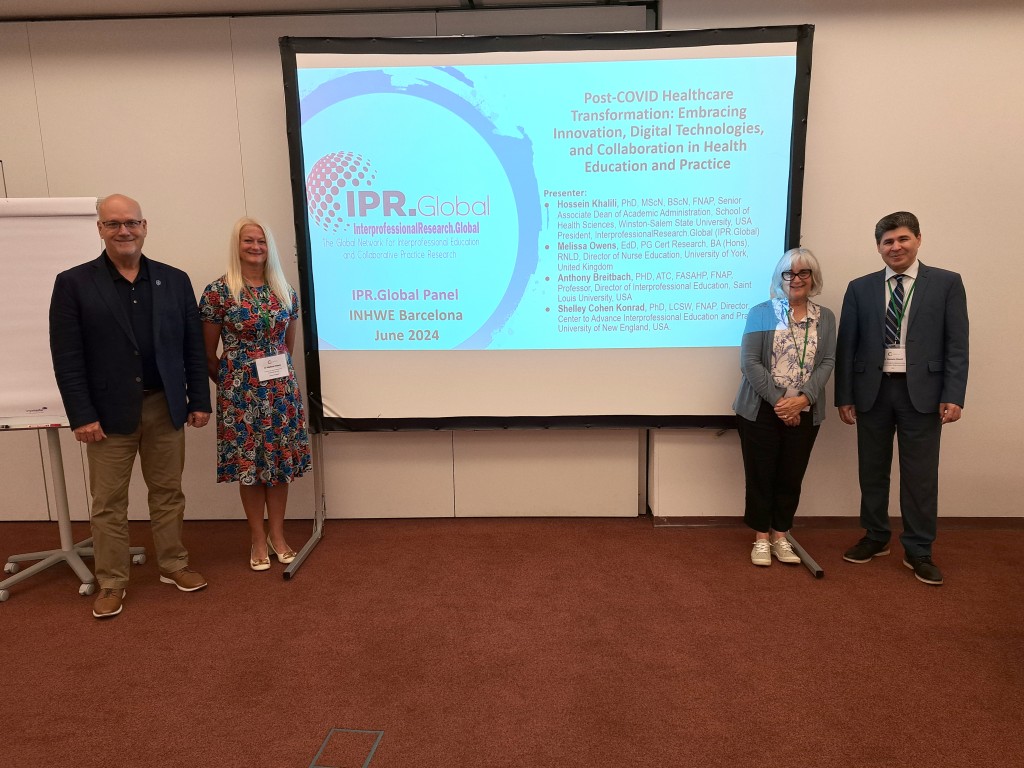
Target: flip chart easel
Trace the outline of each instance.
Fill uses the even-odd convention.
[[[0,329],[0,341],[9,359],[17,361],[17,375],[0,377],[0,427],[4,432],[16,430],[46,430],[53,483],[53,501],[60,534],[60,549],[9,556],[3,570],[12,577],[0,582],[0,603],[8,599],[10,587],[58,563],[66,561],[81,581],[80,594],[89,595],[95,591],[94,577],[81,558],[92,556],[91,539],[73,543],[59,429],[69,426],[53,374],[50,356],[47,310],[56,273],[89,259],[99,246],[96,228],[95,198],[0,198],[0,283],[5,286],[10,304],[8,319]],[[138,565],[146,560],[143,547],[131,548],[132,560]],[[20,572],[20,562],[41,561]]]

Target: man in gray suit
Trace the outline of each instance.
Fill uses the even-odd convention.
[[[876,245],[887,268],[851,281],[845,295],[839,327],[835,370],[836,402],[842,422],[857,426],[859,471],[861,494],[860,520],[866,535],[843,555],[848,562],[863,563],[889,553],[890,529],[888,515],[890,478],[894,434],[899,443],[900,501],[903,529],[904,564],[925,584],[941,585],[944,578],[930,556],[937,525],[939,448],[942,425],[960,420],[968,376],[968,319],[965,290],[960,274],[920,264],[916,257],[922,241],[919,220],[910,212],[896,212],[882,218],[875,227]]]

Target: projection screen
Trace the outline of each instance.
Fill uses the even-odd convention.
[[[767,298],[772,268],[785,249],[798,245],[813,26],[744,29],[564,35],[385,39],[281,39],[302,295],[310,417],[316,429],[385,429],[489,426],[731,424],[731,404],[738,380],[738,349],[748,308]]]

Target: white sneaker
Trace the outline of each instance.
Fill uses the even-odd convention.
[[[780,562],[792,564],[800,564],[801,560],[794,550],[790,542],[784,537],[772,542],[770,546],[771,551]]]
[[[771,547],[770,542],[766,539],[755,540],[751,555],[751,560],[754,565],[763,566],[770,566],[772,561],[771,558]]]

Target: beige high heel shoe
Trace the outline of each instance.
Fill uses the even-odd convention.
[[[268,547],[268,553],[276,555],[280,563],[287,564],[293,562],[297,554],[294,550],[289,549],[284,552],[277,552],[268,535],[267,541]]]
[[[253,550],[251,546],[249,564],[251,569],[254,571],[264,571],[269,570],[271,566],[270,563],[269,552],[267,558],[255,559],[253,556]]]

